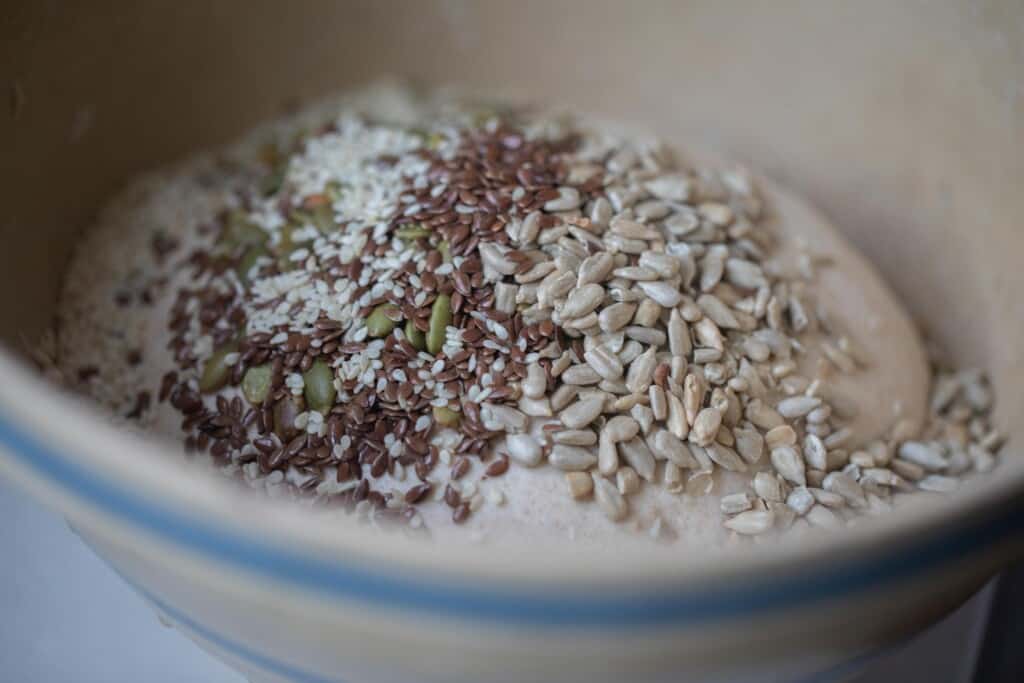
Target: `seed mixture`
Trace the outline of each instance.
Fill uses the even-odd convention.
[[[992,469],[1002,439],[987,421],[993,398],[983,375],[936,366],[927,426],[898,420],[886,436],[865,442],[847,425],[855,408],[837,403],[827,390],[835,376],[860,372],[872,360],[815,305],[812,286],[820,263],[804,254],[799,274],[782,273],[769,259],[776,244],[763,219],[767,209],[747,171],[688,167],[661,144],[617,135],[579,120],[516,107],[461,103],[445,98],[411,104],[398,120],[381,120],[349,108],[306,115],[176,175],[178,197],[202,195],[145,217],[151,265],[134,269],[111,295],[120,310],[151,306],[165,291],[167,340],[174,362],[151,387],[143,374],[111,377],[98,365],[66,367],[76,353],[59,339],[54,352],[66,378],[131,420],[147,426],[158,406],[170,405],[179,413],[185,448],[255,487],[420,528],[422,505],[446,505],[455,524],[487,505],[502,506],[505,493],[479,485],[514,468],[554,468],[564,472],[566,497],[591,501],[612,521],[630,519],[630,497],[650,486],[683,496],[712,496],[718,472],[740,473],[749,479],[746,490],[721,497],[722,524],[739,535],[756,535],[798,524],[829,528],[888,509],[895,493],[954,491],[965,473]],[[142,365],[144,350],[132,348],[128,366]],[[648,531],[664,537],[671,523],[659,520]],[[101,331],[109,336],[121,325],[115,313]],[[122,222],[140,219],[122,210]]]

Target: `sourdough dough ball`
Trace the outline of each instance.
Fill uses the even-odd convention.
[[[498,110],[384,88],[328,103],[250,137],[232,149],[141,179],[112,203],[83,239],[68,270],[59,313],[59,365],[70,382],[134,426],[167,437],[256,489],[350,507],[374,519],[383,507],[435,535],[493,539],[546,536],[596,543],[642,534],[697,544],[722,542],[731,532],[723,525],[722,496],[746,493],[755,506],[751,480],[757,472],[778,482],[782,499],[797,486],[767,449],[736,471],[709,461],[682,470],[680,482],[667,481],[663,461],[645,482],[619,457],[620,471],[604,478],[595,462],[570,475],[585,489],[590,475],[625,493],[621,515],[591,495],[571,498],[565,471],[549,463],[504,465],[504,431],[532,433],[548,455],[562,409],[542,416],[517,399],[532,365],[592,365],[584,353],[598,345],[627,360],[614,380],[585,382],[581,391],[606,390],[605,414],[580,428],[597,433],[614,414],[635,415],[611,402],[632,393],[648,403],[652,384],[670,390],[677,370],[705,377],[702,411],[729,393],[740,409],[716,441],[732,445],[732,428],[753,429],[745,411],[754,397],[737,368],[748,363],[761,378],[764,404],[807,393],[823,400],[820,410],[778,422],[794,432],[796,457],[814,425],[828,426],[835,458],[886,439],[896,425],[911,435],[924,423],[929,375],[923,347],[906,313],[875,271],[827,220],[791,193],[716,162],[679,163],[660,144],[611,132],[596,124],[512,109]],[[655,310],[634,332],[604,329],[599,313],[620,301],[635,304]],[[736,320],[706,337],[696,330],[708,294],[732,310]],[[704,305],[689,321],[687,351],[676,354],[665,338],[671,310],[692,309]],[[763,286],[719,273],[705,286],[710,250],[720,249]],[[659,371],[637,372],[628,345],[648,351]],[[547,406],[562,380],[551,377],[538,400]],[[593,256],[604,253],[609,266],[591,280]],[[649,433],[673,427],[659,418]],[[596,456],[596,442],[576,452]],[[786,347],[765,351],[764,338]]]

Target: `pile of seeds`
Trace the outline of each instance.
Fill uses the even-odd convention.
[[[169,322],[176,368],[166,373],[155,397],[180,411],[188,451],[207,453],[229,473],[294,495],[422,525],[417,506],[441,499],[458,523],[487,502],[472,479],[501,477],[511,466],[563,469],[568,496],[594,499],[607,517],[617,521],[630,517],[630,497],[648,486],[695,497],[712,493],[718,471],[746,473],[750,489],[721,498],[725,527],[746,536],[800,524],[834,527],[861,513],[887,510],[894,493],[915,490],[949,492],[968,470],[988,471],[1001,440],[986,420],[992,402],[985,379],[977,373],[939,372],[932,394],[933,418],[923,435],[897,423],[887,438],[860,445],[847,425],[851,408],[829,400],[828,381],[837,373],[854,373],[871,360],[817,312],[802,280],[769,267],[773,242],[762,221],[762,201],[745,171],[683,168],[660,144],[631,141],[518,110],[488,111],[457,109],[426,114],[421,129],[346,114],[296,138],[266,146],[233,186],[227,208],[209,225],[195,226],[215,237],[181,262],[190,283],[178,290]],[[812,377],[800,374],[812,345],[822,358]],[[803,278],[813,279],[815,263],[805,257]],[[139,397],[138,415],[149,411],[149,394]]]

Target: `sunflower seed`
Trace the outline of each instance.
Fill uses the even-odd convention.
[[[646,443],[638,437],[626,441],[620,442],[618,446],[620,453],[627,463],[644,479],[648,481],[653,481],[654,474],[656,463],[654,457]]]
[[[725,277],[727,281],[743,289],[758,289],[762,287],[768,287],[769,283],[760,266],[753,262],[737,258],[728,258],[725,262]]]
[[[665,281],[660,280],[651,282],[638,282],[637,285],[644,294],[662,306],[668,308],[674,307],[681,302],[682,296],[676,287]]]
[[[778,478],[770,473],[766,472],[758,472],[755,476],[752,483],[755,493],[764,500],[782,502],[782,486]]]
[[[550,274],[541,281],[536,290],[537,302],[543,306],[552,306],[556,300],[566,295],[573,290],[576,282],[576,278],[571,272],[555,271]]]
[[[601,433],[606,436],[613,442],[618,442],[631,439],[639,433],[640,427],[639,423],[632,417],[625,415],[616,415],[607,421]]]
[[[723,245],[714,245],[707,250],[700,264],[700,269],[701,273],[699,285],[701,290],[705,292],[712,290],[720,282],[724,272],[725,262],[728,256],[728,248]]]
[[[607,476],[614,474],[617,470],[619,465],[618,452],[615,443],[612,439],[602,432],[599,437],[598,454],[598,468],[601,473]]]
[[[668,409],[668,405],[665,392],[659,385],[653,384],[648,388],[648,394],[649,406],[655,419],[661,421],[667,419]]]
[[[803,417],[821,405],[821,399],[816,397],[800,396],[796,396],[784,399],[777,404],[776,409],[779,414],[784,418],[795,419]]]
[[[666,429],[658,429],[650,437],[647,442],[651,450],[658,459],[670,462],[680,468],[687,469],[695,469],[698,464],[687,445]]]
[[[562,410],[560,416],[561,421],[567,428],[574,429],[580,429],[588,425],[592,422],[600,415],[603,410],[604,400],[603,396],[587,396],[580,399],[568,407]]]
[[[679,174],[667,174],[645,182],[645,189],[658,199],[673,202],[685,202],[690,197],[691,189],[691,183],[686,177]]]
[[[550,212],[567,211],[578,208],[581,202],[579,191],[572,187],[566,186],[558,188],[559,197],[548,201],[543,206],[544,210]]]
[[[923,442],[907,441],[900,446],[898,450],[899,457],[904,460],[918,465],[926,470],[934,472],[943,470],[947,465],[947,461],[937,446]]]
[[[564,476],[571,497],[578,500],[590,496],[594,489],[592,477],[587,472],[567,472]]]
[[[507,249],[495,243],[489,242],[480,242],[478,248],[481,258],[482,263],[485,269],[485,274],[489,271],[502,275],[515,275],[518,264],[506,256]],[[492,281],[501,280],[499,276],[494,276],[487,278]]]
[[[651,251],[646,251],[639,257],[639,264],[640,266],[655,272],[663,279],[669,279],[674,277],[680,272],[680,261],[678,257],[663,253]]]
[[[560,379],[563,383],[572,385],[583,386],[598,384],[602,380],[602,375],[598,373],[593,363],[588,365],[579,365],[571,366],[563,372]],[[622,374],[614,375],[604,378],[614,379]],[[602,346],[596,348],[605,353]],[[616,362],[615,356],[609,356]],[[594,355],[593,350],[587,354]]]
[[[935,474],[931,474],[920,479],[917,483],[918,488],[923,490],[940,493],[952,493],[958,488],[959,482],[956,478]]]
[[[731,530],[744,535],[756,535],[764,533],[772,528],[774,521],[774,513],[767,511],[758,511],[750,510],[725,520],[724,525]]]
[[[788,496],[785,503],[799,515],[804,515],[815,505],[815,499],[813,495],[806,487],[802,486],[794,489]]]
[[[638,342],[650,345],[654,347],[660,347],[664,345],[666,341],[666,336],[664,332],[658,329],[638,326],[627,326],[624,331],[626,336]]]
[[[627,466],[619,469],[616,473],[616,484],[618,490],[624,497],[639,492],[641,484],[640,479],[636,471],[632,468]]]
[[[723,353],[724,349],[724,340],[717,324],[711,318],[705,317],[697,321],[694,325],[694,331],[698,344],[704,347],[713,349]]]
[[[559,444],[578,446],[589,446],[597,443],[597,434],[591,430],[562,430],[564,431],[554,432],[551,437],[554,443]]]
[[[651,346],[631,363],[626,378],[626,385],[629,390],[634,393],[641,393],[647,390],[651,383],[656,365],[655,347]]]
[[[513,434],[507,436],[505,442],[508,455],[518,463],[527,467],[533,467],[539,464],[542,459],[542,449],[541,445],[535,438],[528,434]]]
[[[713,442],[720,426],[722,422],[722,414],[719,410],[710,407],[702,410],[695,417],[689,436],[690,441],[700,446],[707,446]]]
[[[497,431],[523,432],[527,427],[527,416],[517,409],[508,406],[488,403],[483,403],[480,409],[481,422],[489,429]]]
[[[829,509],[821,505],[813,505],[810,509],[804,516],[812,525],[820,528],[831,529],[835,529],[842,526],[842,521]]]
[[[822,470],[826,470],[828,457],[827,449],[821,439],[817,435],[809,434],[805,437],[803,446],[804,456],[808,465],[813,469]]]
[[[595,498],[605,515],[612,521],[620,521],[628,515],[628,505],[625,498],[621,495],[616,486],[602,476],[595,473],[591,473]]]
[[[602,330],[606,332],[614,332],[622,328],[630,322],[637,307],[635,303],[614,303],[602,309],[599,315],[599,324]]]
[[[894,458],[890,464],[890,468],[900,476],[905,479],[916,482],[925,476],[925,469],[919,465],[909,461],[898,458]]]
[[[755,429],[738,428],[733,430],[733,435],[736,442],[736,449],[742,458],[749,464],[755,464],[760,461],[764,449],[765,441],[764,437]]]
[[[772,465],[778,474],[790,482],[799,486],[806,485],[805,465],[803,460],[794,448],[789,446],[783,446],[772,450],[770,457]]]
[[[569,384],[563,384],[555,390],[551,397],[551,410],[556,411],[561,411],[576,397],[580,390],[580,387]]]
[[[720,499],[720,509],[722,513],[728,515],[741,513],[751,509],[753,504],[748,495],[744,492],[737,493],[724,496]]]
[[[523,395],[517,404],[520,411],[529,416],[534,417],[551,417],[553,413],[550,401],[547,397],[539,399],[532,399]]]
[[[552,449],[548,457],[548,461],[553,467],[565,471],[584,471],[589,469],[597,463],[597,457],[591,453],[590,449],[562,444],[556,444]]]
[[[755,425],[761,429],[766,431],[784,424],[783,418],[775,410],[768,406],[762,401],[758,399],[753,399],[747,405],[745,411],[745,417]]]
[[[579,287],[593,283],[601,283],[606,279],[611,272],[614,266],[614,259],[611,253],[601,251],[590,256],[583,260],[579,267],[577,285]]]
[[[818,504],[831,508],[843,508],[846,504],[846,500],[841,495],[819,488],[808,488]]]
[[[622,364],[617,356],[612,353],[602,345],[598,345],[584,353],[584,357],[590,368],[593,373],[605,379],[614,381],[622,377],[624,369]],[[565,373],[563,373],[563,383],[565,380]]]
[[[866,506],[866,499],[862,488],[854,478],[847,474],[840,472],[832,472],[826,476],[823,482],[823,488],[827,491],[841,495],[852,507],[862,507]]]
[[[692,345],[688,325],[682,318],[678,310],[673,308],[670,313],[669,323],[667,327],[668,333],[669,347],[672,354],[676,356],[688,356],[692,350]]]
[[[652,281],[659,280],[660,276],[658,272],[651,269],[640,266],[628,266],[626,267],[618,268],[613,271],[614,276],[636,281]]]
[[[652,327],[656,325],[660,317],[662,308],[657,303],[650,299],[645,298],[640,303],[634,316],[633,324],[640,327]]]
[[[712,443],[705,447],[704,451],[711,460],[724,469],[731,471],[744,472],[748,469],[745,463],[733,449],[718,443]]]

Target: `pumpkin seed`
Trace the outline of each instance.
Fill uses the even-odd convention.
[[[435,422],[445,427],[457,427],[460,423],[461,417],[460,413],[444,406],[435,406],[432,411]]]
[[[429,324],[429,328],[426,338],[427,351],[432,354],[439,353],[446,339],[446,328],[451,322],[452,316],[450,296],[441,293],[435,300],[432,307]]]
[[[430,236],[431,232],[427,227],[417,224],[416,224],[399,228],[395,233],[397,237],[405,241],[413,241]]]
[[[442,254],[443,263],[451,263],[452,259],[449,242],[446,240],[442,240],[437,246],[437,250]]]
[[[337,230],[337,225],[334,218],[334,210],[330,204],[322,204],[313,208],[310,217],[310,221],[317,229],[320,233],[325,235]]]
[[[241,246],[262,245],[268,241],[269,237],[265,231],[254,223],[250,222],[245,211],[238,209],[233,211],[228,215],[227,222],[222,238],[222,242],[227,245],[233,247]]]
[[[389,317],[399,310],[398,307],[392,304],[381,304],[375,308],[373,312],[366,318],[366,325],[368,336],[379,338],[385,337],[391,333],[395,326],[395,322]]]
[[[270,256],[269,252],[261,245],[254,245],[247,249],[236,267],[236,272],[241,282],[247,286],[249,283],[249,274],[252,269],[260,258]]]
[[[426,349],[426,338],[424,332],[418,329],[410,319],[406,324],[404,330],[406,338],[415,349],[422,351]]]
[[[225,362],[229,354],[236,353],[238,346],[236,342],[231,342],[216,350],[205,364],[199,382],[199,388],[201,392],[206,393],[217,391],[226,385],[231,372],[231,367]]]
[[[334,373],[328,364],[322,360],[316,360],[303,375],[304,385],[304,393],[307,404],[310,408],[324,414],[333,407],[336,396],[336,389],[334,385]]]
[[[256,405],[263,403],[269,391],[272,378],[272,369],[270,364],[265,364],[248,368],[243,378],[242,385],[243,394],[250,403]]]

